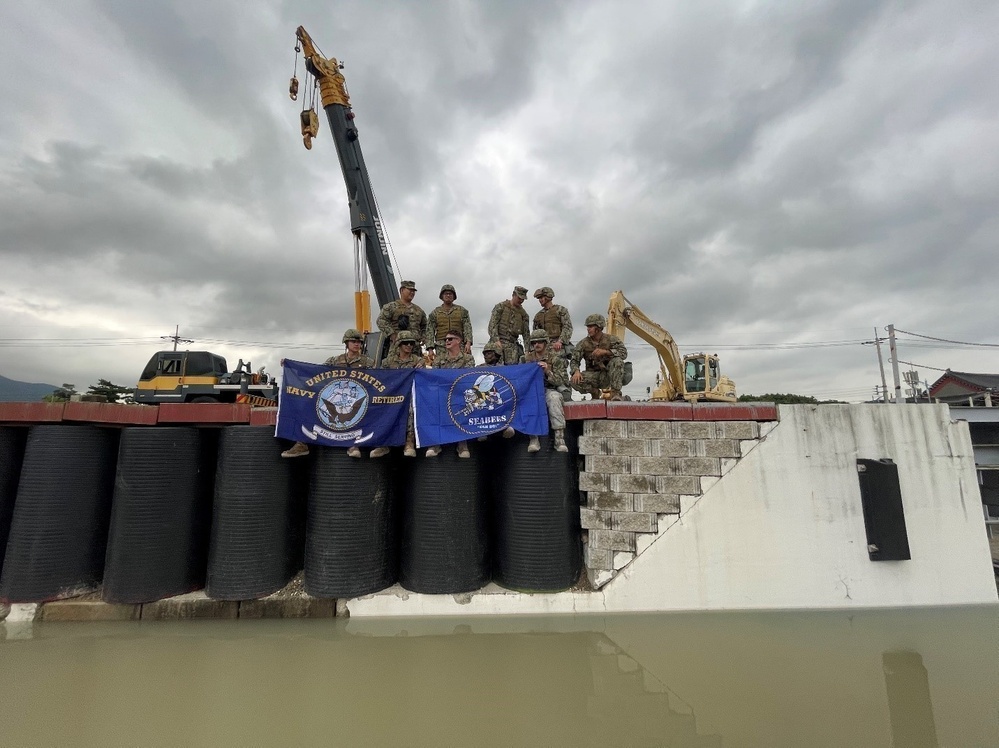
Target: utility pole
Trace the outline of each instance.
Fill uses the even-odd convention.
[[[895,390],[895,403],[900,406],[903,402],[901,394],[901,385],[897,354],[895,331],[894,325],[890,324],[887,328],[889,339],[890,360],[892,365],[894,386]]]
[[[182,338],[179,335],[179,324],[175,328],[175,335],[160,336],[162,340],[173,340],[173,351],[177,351],[178,343],[190,344],[195,342],[194,340]]]
[[[874,328],[875,336],[874,342],[876,346],[882,385],[883,400],[887,405],[888,399],[887,395],[888,391],[884,366],[881,349],[881,339],[879,336],[877,328]]]

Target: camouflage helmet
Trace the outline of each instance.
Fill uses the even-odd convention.
[[[534,292],[534,298],[540,298],[546,296],[550,298],[554,298],[554,290],[550,287],[541,287]]]
[[[344,332],[342,340],[343,343],[346,343],[351,340],[354,340],[363,342],[364,338],[362,334],[358,330],[353,328],[349,328]]]
[[[450,284],[445,284],[440,288],[439,298],[443,300],[443,294],[448,291],[455,295],[453,296],[456,300],[457,296],[454,286]]]
[[[492,341],[483,346],[483,352],[493,352],[501,356],[503,353],[503,348],[502,344],[498,341]]]
[[[591,314],[585,318],[585,326],[597,326],[602,329],[606,326],[606,320],[604,316],[600,314]]]
[[[413,332],[406,330],[398,332],[396,340],[398,344],[407,343],[417,343],[417,339]]]
[[[538,341],[542,341],[547,343],[549,339],[548,333],[543,329],[535,329],[530,335],[530,342],[533,343]]]

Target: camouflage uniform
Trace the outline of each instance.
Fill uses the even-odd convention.
[[[553,304],[547,309],[541,309],[535,316],[533,322],[533,330],[543,329],[548,332],[550,341],[560,340],[565,348],[571,345],[571,339],[573,327],[568,310],[564,306]]]
[[[570,376],[579,370],[581,360],[586,362],[586,370],[582,372],[583,380],[577,385],[571,386],[581,393],[590,394],[595,398],[600,397],[600,389],[611,389],[619,394],[623,386],[624,362],[627,357],[627,349],[618,337],[601,332],[595,341],[588,336],[576,344],[569,361]],[[593,352],[599,348],[609,350],[612,356],[606,361],[594,359]]]
[[[348,368],[362,369],[374,367],[374,361],[370,358],[362,354],[354,357],[348,352],[337,356],[328,358],[323,365],[332,366],[344,366]]]
[[[544,361],[548,364],[548,369],[544,377],[545,396],[551,427],[556,430],[564,429],[566,424],[564,415],[563,400],[560,389],[568,385],[568,377],[565,359],[549,347],[540,358],[532,350],[527,352],[521,360],[522,363],[528,363]]]
[[[425,362],[423,357],[414,353],[408,360],[404,360],[400,359],[397,352],[383,360],[382,364],[382,368],[387,369],[418,369],[425,368]],[[406,449],[411,449],[415,442],[415,428],[413,408],[412,402],[410,402],[407,421],[406,444]]]
[[[404,329],[409,330],[416,337],[417,343],[422,344],[425,340],[428,322],[426,313],[416,304],[405,304],[401,299],[390,302],[383,306],[377,319],[376,326],[388,339]],[[393,338],[388,353],[395,353],[398,346],[397,341]],[[400,323],[405,318],[406,322]]]
[[[453,359],[445,355],[435,357],[431,368],[438,369],[475,368],[475,359],[471,354],[461,353]]]
[[[489,334],[491,340],[498,340],[503,346],[503,359],[505,364],[513,364],[519,361],[524,349],[519,346],[518,340],[521,336],[526,340],[529,334],[530,319],[526,311],[521,307],[515,307],[509,299],[495,305],[492,311],[488,327]],[[523,293],[526,297],[526,288]]]
[[[472,345],[472,326],[468,311],[462,306],[453,303],[449,309],[443,305],[437,307],[429,314],[427,328],[427,346],[434,346],[436,356],[445,356],[446,352],[443,338],[448,331],[452,330],[462,333],[464,340],[464,344]]]

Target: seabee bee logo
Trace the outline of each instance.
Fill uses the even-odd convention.
[[[316,401],[316,410],[319,418],[326,427],[338,431],[346,431],[354,427],[364,417],[370,403],[370,398],[366,389],[357,381],[345,378],[333,380],[322,389]]]
[[[512,422],[517,405],[517,397],[512,383],[500,374],[493,372],[482,374],[471,372],[457,378],[452,385],[448,398],[448,414],[453,424],[466,433],[473,434],[484,434],[502,430]]]

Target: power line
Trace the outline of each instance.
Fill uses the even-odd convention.
[[[999,344],[982,343],[972,342],[966,342],[958,341],[936,337],[906,331],[896,328],[896,332],[917,337],[944,343],[960,346],[969,346],[988,347],[999,348]]]

